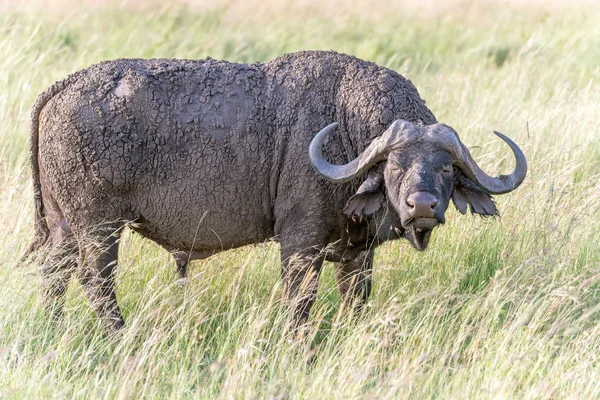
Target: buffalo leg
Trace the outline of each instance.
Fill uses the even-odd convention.
[[[323,258],[318,251],[309,251],[297,252],[287,251],[282,245],[282,250],[281,254],[282,262],[283,299],[288,305],[290,312],[291,321],[290,328],[294,332],[307,321],[310,310],[316,298],[319,277],[323,261]]]
[[[337,281],[338,289],[342,298],[343,304],[352,305],[361,308],[365,305],[371,293],[372,278],[373,250],[361,252],[355,259],[335,263],[335,272]]]
[[[187,276],[187,267],[189,263],[190,256],[187,253],[179,251],[174,251],[176,252],[172,252],[173,257],[176,263],[177,271],[179,275],[180,279],[185,279]]]
[[[52,245],[42,264],[39,269],[42,274],[42,280],[44,295],[43,299],[44,305],[47,310],[54,318],[59,316],[62,312],[64,301],[64,297],[69,282],[76,265],[76,252],[77,248],[76,243],[72,235],[68,235],[60,227],[56,227],[51,234]]]
[[[108,332],[113,332],[123,327],[124,321],[117,303],[115,291],[115,275],[118,256],[118,240],[120,232],[118,229],[110,230],[104,229],[105,235],[96,233],[83,245],[79,247],[85,248],[83,266],[81,270],[80,279],[85,289],[93,308],[100,319],[104,322]]]

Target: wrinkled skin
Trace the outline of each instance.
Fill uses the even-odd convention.
[[[290,54],[264,64],[245,65],[211,60],[116,60],[95,65],[53,85],[37,99],[32,115],[31,154],[36,210],[36,236],[30,252],[45,247],[61,250],[50,252],[44,264],[53,266],[45,272],[46,303],[58,310],[71,273],[78,263],[79,276],[98,315],[111,331],[124,325],[113,287],[120,232],[125,225],[173,253],[182,277],[190,260],[206,258],[221,251],[274,238],[280,243],[284,297],[289,303],[294,327],[305,321],[315,297],[322,260],[334,261],[339,290],[347,301],[362,305],[370,295],[373,249],[384,241],[405,237],[419,250],[426,249],[434,220],[411,219],[406,199],[421,190],[437,198],[433,219],[441,224],[451,196],[463,213],[470,204],[472,211],[484,215],[497,214],[491,197],[451,166],[448,153],[426,142],[416,142],[393,152],[364,175],[342,185],[322,179],[308,162],[307,149],[315,133],[332,121],[339,121],[342,134],[331,136],[323,152],[332,163],[344,164],[361,152],[394,121],[401,119],[421,127],[438,123],[412,84],[394,71],[345,55],[329,52],[305,52]]]

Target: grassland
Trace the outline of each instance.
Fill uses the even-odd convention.
[[[50,8],[38,3],[3,4],[0,8],[0,379],[0,398],[280,398],[516,398],[600,398],[600,81],[600,12],[554,1],[551,7],[530,7],[511,2],[486,1],[482,6],[459,1],[439,12],[428,0],[417,5],[379,1],[328,5],[321,9],[315,0],[294,4],[251,0],[240,5],[110,3],[102,5],[63,1]],[[414,82],[440,121],[455,127],[481,164],[490,173],[508,172],[513,166],[506,147],[490,134],[494,128],[514,138],[526,150],[531,172],[520,190],[498,198],[501,220],[484,220],[449,210],[447,224],[435,232],[429,251],[419,254],[400,241],[377,249],[374,293],[364,316],[358,320],[338,311],[339,300],[330,266],[326,266],[310,322],[314,335],[312,345],[287,341],[283,328],[277,245],[269,243],[227,252],[192,267],[190,284],[184,288],[176,285],[175,264],[166,252],[128,232],[123,239],[118,278],[118,295],[128,324],[119,340],[104,336],[76,280],[70,286],[64,318],[56,324],[47,319],[41,306],[36,266],[14,267],[32,236],[33,206],[27,158],[29,110],[37,94],[58,79],[101,60],[125,57],[221,58],[245,62],[264,61],[300,49],[336,49],[395,69]]]

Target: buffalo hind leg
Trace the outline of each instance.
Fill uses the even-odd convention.
[[[291,320],[289,328],[291,332],[298,333],[299,328],[306,323],[312,306],[316,298],[320,273],[323,261],[322,255],[316,250],[307,250],[299,252],[295,252],[288,250],[282,245],[281,257],[282,265],[283,297],[284,302],[289,306]]]
[[[43,297],[43,302],[46,309],[54,319],[58,317],[62,314],[64,303],[64,297],[69,282],[77,263],[77,244],[70,232],[65,230],[58,226],[51,231],[50,239],[51,245],[39,269],[42,275]]]
[[[342,304],[356,307],[359,311],[365,305],[371,293],[372,281],[372,267],[374,254],[373,250],[360,252],[356,259],[334,263],[338,289],[342,299]]]
[[[85,238],[84,243],[80,244],[80,248],[85,250],[82,253],[82,266],[79,277],[84,287],[93,308],[97,315],[104,323],[107,332],[115,332],[124,326],[124,321],[118,306],[115,291],[115,277],[118,255],[118,240],[121,232],[119,226],[112,226],[108,228],[104,228]]]

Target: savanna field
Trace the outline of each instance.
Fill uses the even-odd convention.
[[[131,398],[416,399],[432,398],[475,399],[587,399],[600,397],[600,111],[600,8],[584,1],[556,1],[528,6],[517,1],[447,2],[442,8],[433,1],[411,2],[379,0],[355,3],[306,1],[300,3],[251,0],[242,3],[84,2],[61,0],[50,2],[3,2],[0,7],[0,399],[84,398],[125,399]],[[76,278],[70,284],[63,318],[55,323],[44,314],[37,265],[15,266],[33,236],[33,198],[28,157],[29,113],[36,96],[55,81],[99,61],[124,57],[211,58],[242,62],[267,61],[285,53],[308,49],[332,50],[352,54],[398,71],[413,82],[438,120],[455,128],[480,165],[490,174],[510,173],[514,163],[508,147],[491,133],[495,129],[513,138],[524,150],[530,167],[527,179],[517,191],[496,198],[501,218],[484,219],[448,209],[446,225],[435,230],[428,251],[417,253],[405,240],[387,243],[376,251],[373,294],[365,312],[359,318],[341,310],[332,267],[325,263],[318,301],[311,311],[309,341],[291,341],[284,330],[286,315],[282,305],[278,245],[270,242],[223,253],[190,266],[188,286],[178,285],[174,259],[160,247],[128,231],[122,239],[116,290],[127,325],[118,338],[105,336]]]

